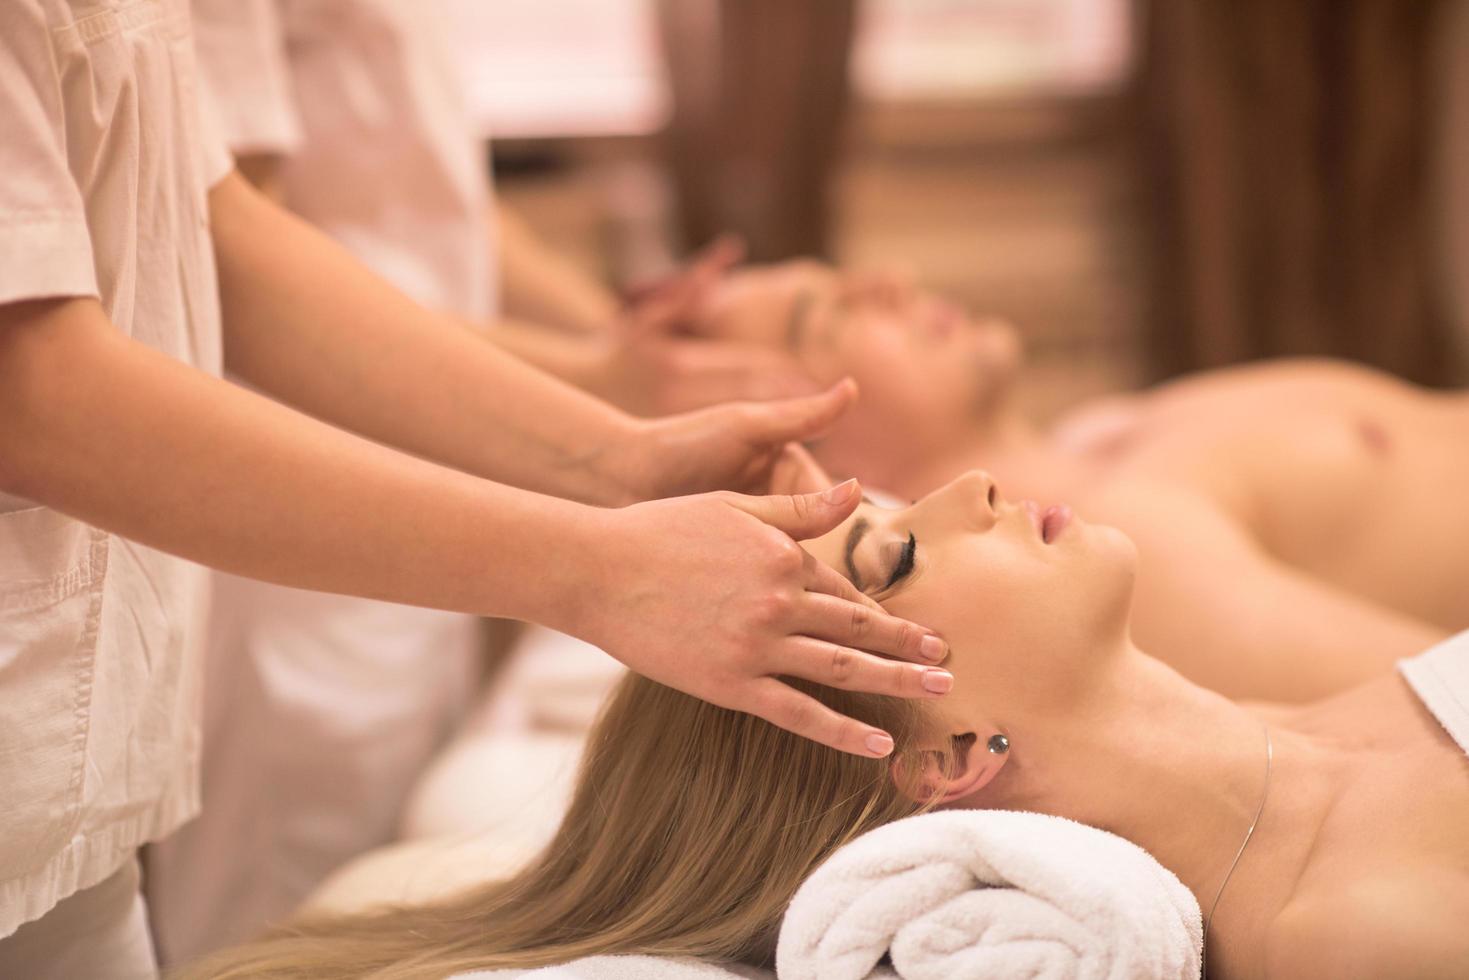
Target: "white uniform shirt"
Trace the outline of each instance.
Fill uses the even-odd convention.
[[[419,302],[482,322],[496,311],[486,154],[471,125],[460,75],[441,34],[438,4],[427,0],[280,0],[286,30],[296,109],[306,138],[290,155],[282,172],[287,206],[330,235]]]
[[[444,39],[438,3],[429,0],[193,0],[202,77],[226,139],[235,152],[282,155],[281,178],[287,207],[340,242],[370,267],[421,303],[481,322],[497,309],[487,157],[469,118],[461,79]]]
[[[203,814],[149,854],[147,886],[153,927],[164,962],[176,962],[258,933],[266,923],[286,917],[339,863],[394,838],[401,804],[467,701],[477,660],[477,621],[471,617],[284,588],[217,574],[207,654]],[[377,272],[423,304],[479,321],[491,314],[493,287],[487,161],[462,104],[459,82],[445,53],[432,2],[417,0],[193,0],[200,73],[227,141],[237,153],[278,155],[285,204],[336,239]]]
[[[197,809],[197,673],[190,657],[202,591],[199,568],[96,529],[26,500],[0,495],[0,937],[45,913],[64,897],[110,877],[142,843],[171,831]],[[0,303],[47,297],[96,296],[118,328],[139,341],[213,374],[221,369],[218,294],[209,235],[206,192],[231,166],[223,146],[205,138],[197,108],[187,0],[3,0],[0,4]]]

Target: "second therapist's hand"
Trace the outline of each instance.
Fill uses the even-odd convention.
[[[795,542],[828,532],[853,512],[861,496],[855,480],[815,494],[759,497],[720,493],[648,502],[605,513],[593,588],[600,599],[574,631],[597,644],[638,673],[714,704],[756,715],[776,725],[842,751],[873,757],[889,755],[894,745],[888,733],[837,712],[780,680],[792,676],[846,690],[909,698],[936,697],[949,690],[953,677],[935,665],[948,653],[943,641],[921,626],[891,616],[839,574],[812,557]]]
[[[751,493],[767,493],[777,465],[789,444],[803,442],[825,434],[858,397],[855,382],[847,379],[819,394],[767,402],[736,402],[658,419],[634,420],[623,443],[610,451],[605,464],[614,484],[625,489],[626,498],[631,502],[723,490]]]
[[[701,336],[693,329],[724,274],[743,257],[743,244],[728,235],[716,241],[672,275],[635,293],[616,322],[606,331],[587,384],[597,394],[635,414],[647,417],[683,412],[731,401],[761,401],[810,394],[820,389],[791,354],[756,344],[734,342]]]

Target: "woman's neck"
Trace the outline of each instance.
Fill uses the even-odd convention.
[[[1139,844],[1173,872],[1195,893],[1206,916],[1266,792],[1266,729],[1260,717],[1198,686],[1129,646],[1109,662],[1113,668],[1080,700],[1032,732],[1022,728],[1012,732],[1013,762],[1021,762],[1010,787],[997,787],[1005,806],[1056,814],[1108,830]],[[1247,852],[1230,880],[1228,895],[1240,906],[1259,909],[1287,896],[1304,866],[1314,836],[1339,789],[1345,767],[1340,753],[1322,739],[1301,735],[1287,727],[1271,727],[1274,754],[1267,803]]]

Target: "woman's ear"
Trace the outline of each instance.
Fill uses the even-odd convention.
[[[774,494],[789,494],[794,495],[822,490],[836,483],[803,446],[792,443],[785,446],[772,468],[770,492]]]
[[[988,784],[1004,766],[1008,756],[1008,741],[992,739],[983,743],[974,731],[948,737],[947,746],[921,749],[915,759],[897,759],[892,764],[891,775],[900,790],[919,803],[945,805],[970,796]],[[998,746],[1005,745],[1001,751],[993,751],[990,746]]]

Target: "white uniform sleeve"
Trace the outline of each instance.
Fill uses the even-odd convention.
[[[290,154],[302,141],[302,128],[293,93],[284,24],[276,0],[193,0],[192,12],[198,68],[202,88],[210,103],[219,134],[236,154]]]
[[[0,303],[48,297],[99,296],[83,197],[67,164],[64,109],[46,17],[35,0],[3,0],[0,4]]]

